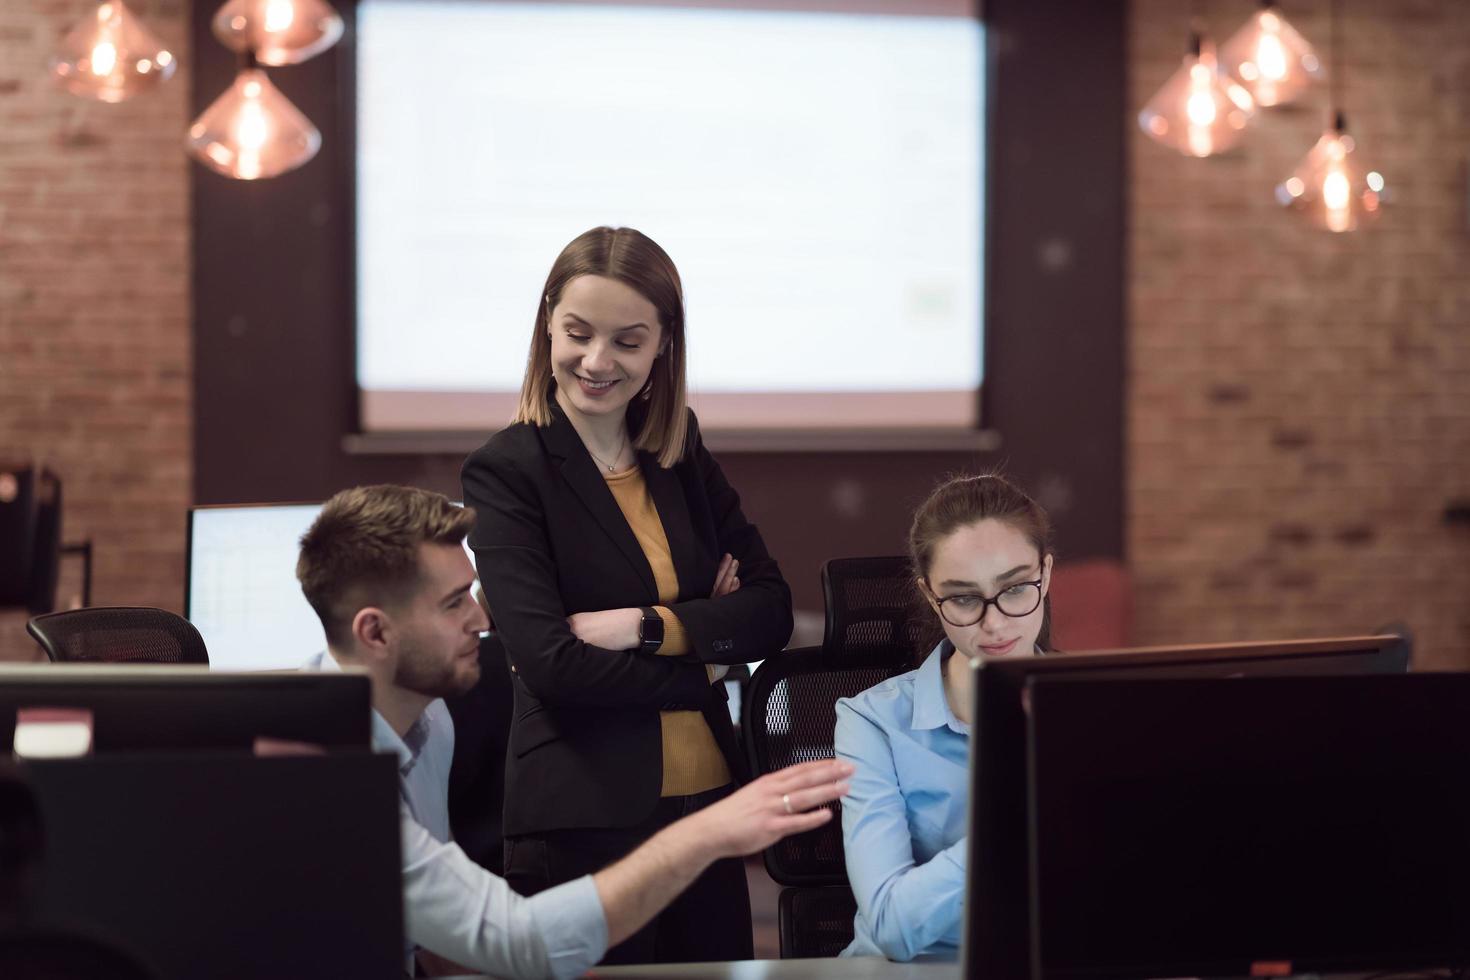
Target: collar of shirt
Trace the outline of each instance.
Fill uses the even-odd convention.
[[[940,642],[928,656],[915,674],[913,685],[911,727],[916,730],[931,730],[945,725],[958,734],[966,736],[970,735],[970,726],[958,719],[950,708],[945,690],[943,673],[944,663],[955,650],[948,640]]]
[[[388,722],[374,708],[371,723],[371,741],[376,751],[397,755],[400,775],[407,775],[413,768],[429,736],[431,725],[427,712],[421,715],[401,738]],[[341,672],[341,666],[329,651],[323,651],[308,664],[323,672]]]

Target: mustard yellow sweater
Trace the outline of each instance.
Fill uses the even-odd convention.
[[[665,797],[691,795],[724,786],[732,779],[727,763],[703,714],[696,710],[661,711],[663,774],[661,795]],[[635,467],[623,472],[603,475],[652,569],[660,603],[673,603],[678,598],[679,584],[664,528],[641,471]],[[681,622],[666,604],[654,607],[664,621],[665,635],[657,654],[672,656],[689,653],[689,642]],[[706,671],[713,678],[713,670],[707,664]]]

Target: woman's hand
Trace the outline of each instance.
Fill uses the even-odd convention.
[[[716,578],[711,593],[711,598],[719,598],[737,591],[740,587],[740,582],[737,574],[740,563],[727,552],[723,557],[718,568]]]
[[[631,650],[640,646],[642,614],[641,609],[634,607],[618,609],[576,613],[567,618],[568,626],[577,638],[590,645],[611,650]]]

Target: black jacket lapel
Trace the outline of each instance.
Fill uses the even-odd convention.
[[[651,568],[628,523],[601,474],[562,409],[553,400],[550,406],[553,414],[552,424],[539,430],[549,454],[559,460],[564,479],[592,515],[596,522],[619,549],[645,585],[649,596],[657,596],[657,591]]]

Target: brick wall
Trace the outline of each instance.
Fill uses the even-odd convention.
[[[183,0],[130,0],[131,7],[182,61],[179,72],[158,91],[113,106],[84,100],[55,89],[45,73],[46,60],[60,38],[96,7],[92,0],[8,0],[0,5],[0,458],[43,461],[63,478],[65,539],[92,538],[95,547],[94,604],[151,604],[178,610],[182,601],[184,516],[191,494],[191,371],[190,367],[187,168],[181,146],[188,119],[187,3]],[[23,632],[24,615],[0,615],[0,659],[31,659],[38,650]],[[69,560],[63,575],[64,591],[74,593],[79,576]]]
[[[1343,23],[1345,100],[1351,130],[1395,191],[1394,205],[1375,227],[1345,235],[1318,232],[1276,208],[1270,194],[1324,129],[1327,93],[1322,85],[1306,97],[1307,110],[1263,110],[1241,147],[1221,158],[1188,159],[1143,137],[1131,121],[1128,423],[1128,547],[1136,588],[1136,621],[1141,642],[1267,637],[1366,630],[1399,618],[1416,631],[1420,666],[1470,667],[1470,527],[1443,522],[1446,503],[1470,496],[1470,7],[1462,0],[1347,0]],[[1135,113],[1178,64],[1186,36],[1185,6],[1174,0],[1132,0],[1130,110]],[[1284,12],[1326,56],[1328,0],[1288,0]],[[1250,0],[1209,3],[1211,32],[1223,40],[1257,5]]]

